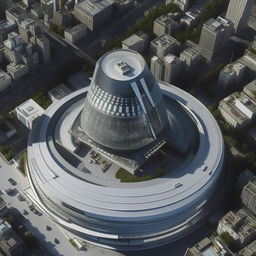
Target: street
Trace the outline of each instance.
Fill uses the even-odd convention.
[[[25,209],[28,213],[28,215],[24,215],[25,219],[24,224],[28,230],[30,230],[37,238],[40,243],[53,255],[59,256],[74,255],[74,256],[85,255],[85,251],[78,251],[72,246],[68,240],[61,231],[57,228],[53,222],[48,218],[42,214],[36,214],[31,211],[26,201],[19,201],[17,197],[18,193],[29,187],[29,185],[26,178],[17,171],[13,166],[9,166],[0,156],[0,188],[2,192],[6,189],[11,188],[13,189],[16,188],[18,192],[15,196],[10,196],[4,193],[0,196],[5,200],[8,208],[12,207],[17,209],[21,214]],[[11,185],[7,179],[12,178],[18,183],[15,186]],[[56,237],[61,243],[57,244],[53,241]],[[49,226],[53,229],[49,231],[46,230],[46,226]]]

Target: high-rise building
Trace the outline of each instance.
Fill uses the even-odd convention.
[[[165,68],[164,81],[168,83],[171,83],[176,80],[179,75],[180,75],[182,70],[184,66],[184,62],[182,60],[175,56],[171,54],[169,54],[164,57]]]
[[[199,63],[200,59],[200,53],[201,51],[199,46],[195,43],[189,40],[187,40],[184,46],[184,50],[180,53],[180,58],[183,62],[184,61],[186,68],[188,71],[192,69]]]
[[[248,184],[244,187],[241,194],[241,198],[243,203],[247,208],[253,212],[253,214],[256,214],[256,177],[254,177],[254,178],[250,180]]]
[[[88,28],[83,24],[81,23],[71,28],[69,28],[65,29],[64,33],[65,39],[72,43],[73,43],[80,40],[81,39],[86,36]]]
[[[44,112],[44,109],[32,99],[29,99],[21,104],[15,108],[15,110],[18,120],[20,120],[23,124],[25,126],[29,129],[33,129],[32,128],[37,118],[41,116]]]
[[[7,66],[7,73],[11,76],[13,80],[18,80],[24,76],[25,75],[29,73],[29,71],[28,66],[23,64],[18,64],[12,63]]]
[[[46,36],[42,35],[41,35],[37,37],[36,38],[36,47],[38,51],[41,61],[46,62],[50,62],[51,60],[50,48],[50,44],[49,40]]]
[[[250,13],[249,19],[248,22],[248,26],[254,29],[255,31],[256,29],[256,0],[254,0],[254,1],[251,8]]]
[[[0,70],[0,92],[4,90],[10,86],[12,82],[11,77],[5,72],[1,69]]]
[[[25,43],[21,37],[21,36],[14,32],[8,34],[8,39],[4,41],[5,49],[5,55],[8,60],[12,63],[17,64],[25,64],[26,67],[26,68],[24,68],[21,69],[23,70],[27,70],[25,69],[27,68],[31,69],[33,69],[39,62],[39,58],[38,54],[35,50],[33,45],[31,43],[27,44]],[[11,67],[12,67],[16,66],[15,71],[18,66],[19,68],[23,66],[19,66],[11,65],[9,70],[13,70]]]
[[[109,21],[110,17],[111,19],[113,2],[112,2],[108,0],[86,0],[82,2],[75,5],[74,10],[74,14],[75,16],[80,22],[84,24],[92,31],[99,27],[100,26],[105,22]]]
[[[6,17],[7,20],[11,22],[13,22],[17,24],[21,21],[27,18],[28,16],[26,12],[18,5],[12,8],[10,8],[5,11]]]
[[[137,32],[126,39],[122,41],[122,48],[125,49],[129,49],[142,53],[145,49],[148,44],[148,35],[141,31],[139,31]]]
[[[27,19],[22,21],[18,24],[18,27],[19,33],[23,40],[27,43],[29,43],[29,40],[31,36],[30,30],[29,29],[30,25],[31,25],[35,23],[34,20],[31,19]]]
[[[254,0],[230,0],[230,2],[227,10],[226,17],[234,23],[234,32],[238,32],[243,29],[248,25],[248,21],[250,13],[252,6]]]
[[[163,15],[159,17],[154,21],[153,32],[157,37],[164,35],[165,33],[170,35],[172,34],[178,29],[179,25],[173,18],[173,13],[170,12],[169,14]]]
[[[253,41],[251,46],[255,51],[256,49],[256,36],[254,36],[254,41]]]
[[[211,18],[205,23],[204,23],[200,38],[199,45],[201,49],[201,55],[205,58],[210,61],[227,45],[229,41],[233,31],[233,23],[229,20],[225,18],[219,17],[217,19]]]
[[[5,20],[1,20],[0,23],[0,44],[5,40],[7,39],[7,35],[12,32],[16,29],[16,24],[12,21]]]
[[[246,66],[238,62],[234,62],[236,63],[233,63],[226,65],[220,73],[218,82],[223,88],[227,89],[231,86],[234,88],[236,88],[236,86],[241,85],[246,69]]]
[[[158,57],[157,56],[154,56],[151,58],[151,62],[150,69],[152,73],[155,77],[156,79],[161,80],[163,81],[164,79],[164,74],[165,68],[164,61]]]
[[[166,55],[170,53],[175,54],[173,53],[177,52],[178,47],[180,44],[175,38],[167,34],[165,34],[151,41],[150,45],[150,49],[152,53],[153,53],[160,58],[162,58]]]

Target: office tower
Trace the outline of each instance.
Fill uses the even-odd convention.
[[[164,61],[158,57],[157,56],[153,56],[151,59],[151,63],[150,70],[155,77],[155,78],[159,80],[163,80],[164,78],[164,69],[165,71]]]
[[[46,36],[42,35],[41,35],[37,37],[36,38],[36,47],[39,53],[39,56],[42,62],[49,62],[51,61],[50,48],[50,44],[49,40]]]
[[[241,198],[243,203],[247,208],[253,212],[253,214],[256,214],[256,177],[254,177],[254,178],[250,180],[248,184],[244,187],[241,194]]]
[[[248,25],[248,21],[249,17],[253,2],[253,0],[230,0],[230,1],[226,15],[226,17],[234,23],[234,32],[238,32],[243,29]]]
[[[171,83],[176,80],[181,73],[184,66],[184,62],[177,57],[171,54],[169,54],[164,57],[165,68],[164,81],[168,83]]]
[[[162,58],[166,55],[170,53],[174,54],[175,53],[176,53],[180,44],[175,38],[167,34],[161,35],[163,36],[158,37],[151,41],[150,46],[150,51],[154,54],[160,58]]]
[[[184,61],[186,68],[188,71],[194,68],[198,64],[200,60],[200,56],[201,50],[199,46],[195,43],[189,40],[187,40],[184,46],[184,50],[180,53],[180,58],[183,62]]]
[[[229,20],[225,18],[218,17],[217,19],[210,18],[206,23],[204,23],[200,38],[199,45],[201,49],[201,55],[205,58],[210,61],[217,56],[218,53],[226,46],[229,41],[233,31],[233,23]]]
[[[256,30],[256,1],[254,0],[254,2],[251,9],[250,14],[250,16],[248,22],[248,26],[255,30]]]
[[[130,49],[141,53],[144,51],[148,44],[148,35],[141,31],[139,31],[122,41],[122,48],[125,49]]]
[[[92,31],[104,24],[106,22],[110,20],[112,14],[112,10],[113,2],[112,2],[108,0],[94,0],[96,1],[90,0],[86,0],[74,6],[74,15],[80,22],[84,24]]]
[[[165,34],[165,33],[170,35],[174,33],[179,27],[179,25],[173,18],[173,13],[170,12],[169,14],[163,15],[159,17],[154,21],[153,32],[155,35],[159,37]]]

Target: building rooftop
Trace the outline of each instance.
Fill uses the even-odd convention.
[[[13,231],[7,235],[3,237],[0,241],[1,243],[1,247],[3,247],[5,251],[10,251],[13,253],[10,255],[14,255],[14,250],[16,250],[15,255],[17,255],[17,251],[19,251],[19,253],[23,253],[20,251],[24,248],[22,247],[21,247],[23,243],[20,237]]]
[[[156,56],[153,56],[151,60],[155,61],[160,64],[164,64],[164,61],[160,58]]]
[[[0,219],[0,237],[7,233],[8,232],[12,229],[11,225],[6,221],[4,221]]]
[[[232,255],[230,251],[225,245],[219,237],[213,237],[213,236],[209,238],[207,237],[205,238],[193,247],[190,250],[189,248],[185,254],[185,256],[215,256]]]
[[[10,79],[11,77],[5,72],[1,69],[0,70],[0,83],[5,82],[5,81]]]
[[[199,17],[200,12],[196,9],[190,9],[189,11],[185,12],[185,16],[186,16],[194,20],[195,19]]]
[[[0,31],[5,31],[14,26],[15,26],[15,23],[12,21],[5,20],[1,20],[0,23]]]
[[[170,64],[176,64],[181,62],[181,61],[177,56],[170,54],[169,54],[164,57],[164,61]]]
[[[222,100],[220,101],[219,106],[235,119],[240,125],[244,123],[245,121],[249,119],[247,115],[242,112],[241,110],[236,107],[236,100],[240,98],[244,95],[245,97],[245,94],[243,93],[235,92],[233,93]],[[256,110],[255,107],[254,102],[253,104],[250,100],[246,103],[246,100],[245,103],[248,107],[252,108],[253,112]]]
[[[71,34],[75,34],[81,31],[82,30],[86,30],[87,28],[87,26],[81,23],[73,27],[65,29],[65,32],[67,32]]]
[[[253,80],[253,81],[248,84],[244,87],[243,91],[247,94],[254,100],[256,100],[256,79]]]
[[[5,11],[8,13],[12,15],[17,19],[23,20],[24,19],[28,16],[27,15],[21,7],[17,6],[10,8],[7,10]]]
[[[251,111],[251,112],[256,113],[256,105],[254,101],[244,93],[242,92],[240,97],[237,98],[236,101],[239,102],[245,107]]]
[[[8,34],[8,39],[4,41],[4,43],[5,47],[10,48],[8,49],[12,50],[16,47],[23,45],[24,45],[24,41],[22,39],[20,35],[15,32],[12,32]]]
[[[245,68],[245,65],[242,64],[238,62],[234,63],[226,65],[222,71],[228,74],[231,73],[236,72],[234,73],[238,73],[241,70]]]
[[[251,191],[252,193],[256,194],[256,177],[254,177],[254,178],[249,181],[249,182],[245,187],[246,189]]]
[[[159,37],[158,37],[152,41],[151,40],[151,45],[153,45],[155,47],[168,48],[169,46],[174,44],[179,45],[180,43],[173,37],[167,34],[165,34],[163,35]]]
[[[247,211],[244,209],[240,209],[240,210],[235,213],[236,212],[231,211],[226,214],[220,221],[221,222],[228,226],[236,233],[239,238],[243,240],[247,238],[247,237],[251,235],[251,233],[255,232],[256,224],[256,217],[252,216],[254,215],[249,215]]]
[[[211,18],[204,23],[204,26],[209,27],[207,28],[211,30],[212,31],[216,32],[220,31],[223,31],[228,27],[232,25],[232,22],[229,20],[225,18],[219,17],[216,18],[218,19]]]
[[[121,50],[112,51],[104,55],[101,62],[102,68],[105,74],[112,79],[118,80],[121,81],[130,80],[138,75],[143,71],[144,67],[144,61],[138,53],[130,51],[131,50],[119,49]],[[126,67],[127,71],[128,72],[120,72],[119,63],[123,63],[122,67]]]
[[[24,68],[26,65],[23,64],[19,64],[11,63],[7,66],[8,72],[13,73],[15,73]]]
[[[114,4],[113,3],[113,2],[106,0],[86,0],[82,2],[76,5],[75,4],[75,9],[76,8],[84,12],[89,16],[93,16],[99,13],[108,7],[109,7]]]
[[[30,25],[34,24],[35,23],[33,19],[28,18],[24,20],[20,23],[20,25],[23,29],[28,30]]]
[[[185,55],[189,56],[193,57],[192,56],[200,54],[200,47],[195,43],[189,40],[187,40],[183,47],[184,50],[183,50],[181,54],[185,54]]]
[[[42,115],[44,113],[44,109],[38,104],[33,100],[31,99],[29,99],[17,107],[16,106],[16,111],[17,111],[23,114],[26,118],[37,116],[35,117]]]
[[[173,13],[167,13],[169,14],[163,15],[161,16],[156,19],[155,22],[160,24],[162,25],[177,24],[175,20],[171,17],[173,17]]]
[[[126,39],[122,41],[122,44],[124,44],[128,46],[132,46],[138,42],[139,42],[145,39],[147,36],[146,34],[140,31],[138,31],[138,32],[132,35]]]
[[[256,240],[254,240],[254,241],[244,248],[238,252],[238,256],[255,256],[256,254]]]
[[[238,59],[238,61],[246,66],[255,72],[256,70],[256,55],[249,51],[246,51],[246,54],[242,57]]]
[[[56,87],[52,89],[48,92],[49,95],[58,100],[59,100],[66,96],[72,92],[66,85],[62,84],[61,84]]]

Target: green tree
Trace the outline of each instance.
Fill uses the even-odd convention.
[[[219,236],[228,247],[232,250],[233,250],[235,245],[235,241],[231,235],[227,232],[224,232],[219,235]]]
[[[25,166],[26,168],[27,155],[27,151],[26,151],[20,156],[19,163],[19,168],[24,175],[26,175],[26,171]]]

